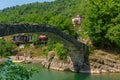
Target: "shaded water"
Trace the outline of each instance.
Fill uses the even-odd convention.
[[[37,66],[39,70],[39,73],[35,73],[31,79],[29,80],[120,80],[120,74],[118,73],[114,74],[116,73],[113,74],[112,73],[110,74],[85,74],[79,73],[65,72],[58,71],[52,70],[50,70],[43,68],[39,65],[35,65],[33,66]]]

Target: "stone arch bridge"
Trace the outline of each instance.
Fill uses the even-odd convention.
[[[83,64],[85,60],[84,58],[87,52],[87,46],[84,44],[80,42],[79,42],[75,39],[69,35],[54,27],[50,25],[44,24],[0,24],[0,37],[4,36],[9,35],[20,33],[27,33],[42,32],[46,32],[53,33],[70,42],[75,45],[78,49],[79,53],[78,54],[74,53],[75,54],[71,53],[71,56],[70,56],[73,62],[75,70],[76,70],[80,69]]]

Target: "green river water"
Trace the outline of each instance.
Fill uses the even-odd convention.
[[[40,73],[35,73],[30,80],[120,80],[120,74],[119,73],[115,73],[113,74],[114,73],[107,74],[109,73],[103,74],[85,74],[79,73],[65,72],[58,71],[46,69],[42,67],[39,65],[33,65],[36,66],[38,68],[39,72]]]

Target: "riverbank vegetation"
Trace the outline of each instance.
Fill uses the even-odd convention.
[[[0,56],[3,57],[9,56],[13,54],[13,50],[15,49],[16,45],[11,43],[12,42],[8,42],[3,39],[0,39]]]
[[[33,73],[37,71],[37,69],[33,68],[28,68],[24,66],[26,65],[21,64],[17,64],[9,62],[5,62],[1,64],[0,65],[0,80],[28,80],[32,77]]]
[[[46,50],[45,49],[45,53],[47,56],[50,51],[54,51],[55,55],[57,55],[58,56],[60,60],[64,60],[67,59],[67,55],[68,51],[67,48],[65,48],[64,44],[63,44],[59,42],[53,41],[50,39],[49,39]]]

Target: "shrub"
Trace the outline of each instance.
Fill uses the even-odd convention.
[[[68,51],[66,47],[65,49],[65,46],[61,43],[57,42],[53,40],[49,39],[47,44],[47,48],[45,49],[44,50],[46,56],[47,56],[49,51],[53,51],[54,50],[56,54],[61,60],[65,60],[67,57],[67,55]]]
[[[68,50],[64,47],[64,45],[60,43],[56,43],[55,46],[55,50],[57,55],[61,60],[65,60],[67,57]]]
[[[11,42],[6,42],[6,41],[2,39],[1,41],[0,39],[0,54],[3,58],[3,56],[8,56],[12,54],[13,52],[14,47],[15,49],[15,44],[9,43]]]
[[[0,80],[29,80],[31,76],[32,76],[35,71],[38,71],[36,69],[32,68],[31,69],[26,67],[25,66],[21,64],[17,64],[5,62],[5,63],[0,64]]]
[[[107,1],[99,0],[88,0],[86,1],[87,5],[86,3],[87,6],[85,7],[85,11],[83,11],[85,19],[84,17],[84,19],[81,27],[83,27],[81,28],[85,30],[83,31],[87,31],[90,38],[94,46],[102,48],[107,48],[108,46],[108,48],[112,46],[114,46],[114,44],[115,44],[120,47],[120,42],[119,38],[120,34],[120,28],[119,30],[120,24],[120,15],[119,11],[120,7],[119,4],[120,6],[120,0],[105,0]]]

